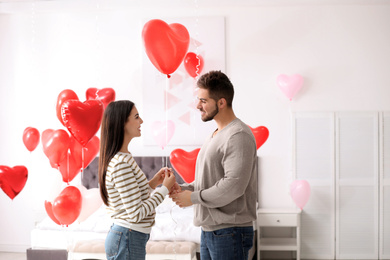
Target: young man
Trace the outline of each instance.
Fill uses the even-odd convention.
[[[196,166],[195,181],[190,184],[181,186],[175,185],[170,197],[181,207],[186,207],[194,204],[194,225],[202,227],[201,242],[201,260],[214,259],[248,259],[248,252],[253,245],[253,222],[256,218],[257,184],[257,152],[255,139],[249,127],[235,116],[232,106],[234,91],[233,85],[225,74],[219,71],[211,71],[200,77],[197,83],[199,88],[198,93],[199,101],[197,107],[201,113],[201,117],[204,122],[214,120],[218,128],[207,138],[198,155]]]

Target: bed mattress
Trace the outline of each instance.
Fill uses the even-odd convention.
[[[72,248],[78,241],[95,240],[104,240],[112,223],[106,214],[104,204],[87,219],[80,223],[75,222],[67,227],[63,227],[56,224],[48,217],[41,221],[31,233],[31,245],[33,249],[63,249],[72,250]],[[201,228],[193,226],[193,207],[180,208],[173,203],[171,199],[166,198],[162,204],[156,210],[156,221],[155,225],[152,229],[150,240],[155,241],[189,241],[200,244]]]

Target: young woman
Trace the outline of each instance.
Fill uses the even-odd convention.
[[[99,183],[101,196],[104,202],[107,207],[108,213],[113,222],[105,242],[105,247],[107,260],[145,259],[146,251],[146,245],[155,217],[155,209],[164,199],[175,182],[175,177],[171,169],[165,168],[160,169],[149,182],[145,175],[134,160],[128,149],[128,145],[133,138],[141,136],[141,132],[140,127],[143,122],[139,115],[134,103],[130,101],[122,100],[110,103],[105,110],[102,121],[101,132],[99,166]],[[151,190],[154,190],[159,184],[163,185],[151,195]]]

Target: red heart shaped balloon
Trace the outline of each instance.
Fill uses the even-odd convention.
[[[16,166],[12,168],[7,166],[0,165],[0,187],[6,194],[9,197],[13,200],[17,195],[21,192],[25,185],[28,177],[28,171],[26,167],[24,166]]]
[[[79,100],[78,96],[77,95],[74,91],[69,89],[65,89],[58,95],[56,107],[56,111],[57,117],[62,124],[62,125],[66,126],[65,125],[62,118],[61,111],[61,107],[64,102],[68,100]]]
[[[84,102],[81,102],[77,100],[68,100],[63,103],[61,108],[61,112],[64,123],[67,128],[74,138],[81,144],[85,146],[97,132],[99,130],[103,114],[103,103],[98,100],[88,100]]]
[[[190,183],[194,181],[195,177],[195,169],[197,157],[200,150],[200,148],[195,149],[189,152],[186,151],[181,149],[176,149],[171,152],[170,157],[170,161],[173,167],[186,183]]]
[[[42,132],[42,142],[43,150],[45,154],[48,158],[52,167],[57,168],[66,156],[69,145],[69,135],[66,131],[61,129],[57,130],[48,129]]]
[[[184,60],[184,66],[189,75],[194,78],[200,75],[204,65],[204,61],[202,57],[202,56],[196,54],[192,52],[188,52],[185,57]]]
[[[73,223],[77,219],[80,214],[82,205],[82,196],[80,191],[77,187],[73,186],[69,186],[64,189],[54,201],[52,207],[53,214],[55,218],[59,221],[61,225],[69,225]]]
[[[24,130],[23,135],[23,142],[26,147],[30,152],[34,150],[36,150],[35,149],[39,143],[40,137],[39,131],[35,128],[31,127],[28,127]]]
[[[262,126],[261,126],[254,128],[253,128],[249,126],[254,136],[256,141],[256,146],[258,150],[264,143],[265,143],[269,136],[269,131],[266,127]]]
[[[183,59],[187,52],[189,46],[190,38],[188,31],[183,25],[177,23],[169,24],[169,25],[163,21],[158,19],[148,21],[144,26],[142,33],[143,41],[147,56],[155,67],[161,72],[168,75],[174,72],[179,67],[183,60]]]
[[[109,103],[115,100],[115,93],[114,89],[110,88],[96,89],[98,88],[88,88],[86,92],[86,99],[89,100],[93,99],[100,100],[103,104],[105,109]]]
[[[56,224],[60,225],[60,222],[56,218],[53,213],[52,208],[52,203],[48,201],[45,201],[45,209],[48,215]]]
[[[69,147],[68,153],[60,164],[59,170],[61,173],[64,182],[68,183],[73,180],[76,175],[80,172],[82,168],[86,168],[96,156],[98,154],[100,141],[98,137],[94,136],[87,144],[85,147],[84,147],[72,137],[70,138]],[[81,150],[84,149],[84,152]]]

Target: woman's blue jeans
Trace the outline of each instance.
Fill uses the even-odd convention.
[[[146,251],[146,244],[149,239],[150,235],[136,231],[114,224],[113,224],[110,229],[106,238],[105,243],[105,248],[107,260],[141,260],[145,259]]]
[[[253,245],[253,238],[254,234],[253,227],[232,227],[208,232],[202,230],[201,235],[201,244],[200,255],[202,260],[222,260],[247,260],[249,251]]]

